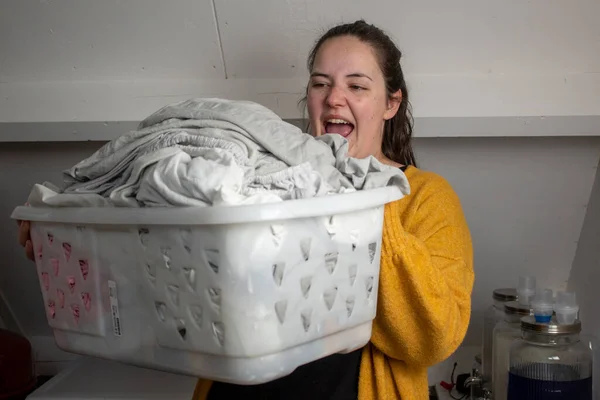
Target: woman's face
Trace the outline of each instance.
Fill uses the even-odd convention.
[[[307,104],[312,134],[316,136],[327,134],[338,134],[346,137],[349,143],[349,156],[363,158],[372,155],[380,159],[384,158],[381,151],[384,122],[395,115],[400,104],[401,96],[400,91],[390,99],[387,94],[384,79],[372,47],[352,36],[343,36],[329,39],[322,44],[316,55],[307,93]]]

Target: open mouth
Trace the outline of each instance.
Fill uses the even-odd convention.
[[[324,122],[324,127],[325,133],[330,134],[338,134],[344,137],[348,137],[352,133],[354,129],[354,125],[351,123],[342,119],[329,119]]]

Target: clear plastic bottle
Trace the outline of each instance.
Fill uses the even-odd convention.
[[[577,318],[579,310],[579,306],[577,305],[576,294],[573,292],[567,292],[561,291],[557,293],[556,305],[555,303],[554,308],[558,324],[565,325],[574,323]]]
[[[536,322],[545,323],[549,323],[552,317],[554,310],[554,295],[552,289],[544,289],[537,292],[534,298],[531,303],[535,318]]]
[[[493,335],[493,330],[497,323],[503,320],[504,316],[504,304],[511,301],[515,301],[518,299],[517,288],[500,288],[493,291],[493,305],[485,312],[483,330],[483,335],[481,355],[481,373],[483,381],[483,385],[491,389],[492,375],[492,357]]]
[[[493,341],[494,329],[497,324],[504,320],[504,305],[509,302],[518,301],[528,305],[535,293],[536,285],[536,278],[532,276],[519,276],[517,288],[500,289],[496,289],[493,293],[494,304],[486,312],[484,319],[482,347],[482,378],[484,387],[491,390],[493,387]]]
[[[520,304],[526,305],[530,304],[535,295],[536,291],[536,278],[532,276],[520,276],[518,285],[517,290],[518,296],[518,300]]]
[[[578,319],[569,324],[559,324],[555,316],[549,323],[536,322],[535,317],[524,317],[521,322],[522,338],[514,342],[510,347],[509,365],[508,400],[535,399],[562,400],[593,400],[592,387],[593,353],[589,343],[584,343],[580,338],[581,324]]]
[[[513,342],[521,337],[521,318],[527,316],[533,316],[533,310],[530,305],[522,304],[516,301],[506,303],[504,307],[505,311],[503,320],[496,325],[493,332],[492,363],[492,392],[494,400],[507,400],[508,379],[509,357],[509,350]]]

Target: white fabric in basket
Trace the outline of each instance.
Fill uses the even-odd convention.
[[[168,105],[142,121],[137,130],[129,132],[108,143],[91,156],[64,172],[66,186],[61,190],[48,184],[34,186],[28,201],[33,206],[125,206],[129,207],[152,206],[200,206],[224,204],[251,204],[311,197],[395,185],[406,195],[410,192],[407,178],[401,170],[384,165],[372,157],[361,159],[347,157],[348,143],[341,135],[328,135],[315,138],[283,120],[270,110],[256,103],[212,98],[208,99],[193,99]]]

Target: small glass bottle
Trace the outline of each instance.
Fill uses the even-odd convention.
[[[514,342],[510,347],[509,366],[508,400],[519,400],[523,399],[532,400],[593,400],[592,387],[593,353],[588,343],[584,343],[580,338],[581,324],[578,319],[568,324],[559,324],[555,316],[549,323],[537,322],[534,317],[523,317],[521,324],[522,338]]]
[[[500,288],[493,291],[493,305],[485,312],[483,330],[483,335],[481,359],[481,373],[484,386],[491,388],[492,374],[492,360],[493,330],[497,323],[503,320],[504,316],[504,304],[511,301],[516,301],[518,297],[516,288]]]
[[[521,304],[516,301],[505,303],[504,310],[504,319],[496,325],[493,332],[492,363],[492,391],[494,400],[507,400],[508,377],[509,361],[509,350],[513,342],[521,337],[521,327],[520,322],[522,317],[533,315],[533,310],[531,306],[527,304]]]

